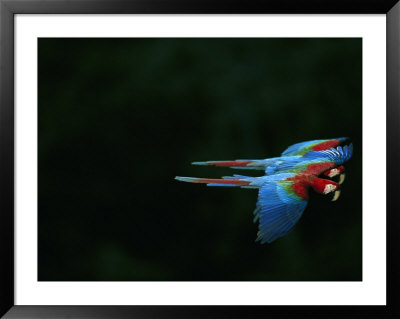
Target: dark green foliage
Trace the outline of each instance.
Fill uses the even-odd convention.
[[[362,162],[362,39],[39,39],[39,280],[325,280],[362,280],[361,180]],[[303,140],[349,136],[354,144],[354,157],[346,164],[347,176],[340,199],[333,203],[323,196],[312,194],[309,205],[292,232],[270,245],[255,243],[258,225],[252,223],[257,194],[255,190],[208,187],[176,182],[174,176],[218,177],[243,172],[222,168],[191,166],[192,161],[275,157],[288,146]],[[255,176],[263,172],[248,172]]]

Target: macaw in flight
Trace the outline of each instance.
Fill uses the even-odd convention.
[[[250,160],[246,159],[226,161],[216,161],[194,162],[191,164],[199,165],[229,167],[237,169],[247,169],[264,170],[265,174],[269,175],[290,170],[301,170],[300,166],[304,164],[305,155],[312,151],[320,151],[327,150],[333,147],[336,147],[348,139],[342,136],[342,138],[318,140],[309,141],[298,143],[288,147],[285,151],[283,151],[280,157],[257,160]],[[331,178],[340,174],[340,184],[342,184],[345,178],[344,168],[341,164],[340,166],[327,170],[323,174]]]
[[[234,168],[261,169],[265,170],[266,175],[258,177],[252,177],[240,175],[226,176],[221,179],[185,177],[174,177],[181,182],[204,183],[208,186],[228,186],[258,189],[258,198],[254,215],[254,222],[259,222],[257,237],[256,241],[260,241],[262,244],[266,242],[270,243],[287,234],[294,226],[300,218],[306,207],[309,198],[308,193],[309,187],[319,194],[328,194],[334,192],[334,201],[340,196],[340,186],[342,179],[338,183],[332,180],[318,177],[322,175],[332,177],[342,173],[345,168],[341,165],[351,158],[353,150],[352,144],[342,147],[338,145],[347,139],[339,138],[336,139],[308,141],[292,145],[283,152],[281,157],[259,160],[212,161],[206,162],[193,162],[197,165],[210,165],[230,167]]]

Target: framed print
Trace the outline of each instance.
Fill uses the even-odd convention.
[[[75,1],[1,1],[1,150],[1,292],[1,313],[5,318],[30,317],[127,317],[264,316],[323,315],[351,317],[373,313],[382,318],[398,315],[396,284],[398,260],[393,243],[398,241],[394,181],[396,177],[399,87],[399,4],[394,1],[351,2],[347,5],[290,1],[267,4],[234,2],[231,6],[201,3],[187,4],[179,2]]]

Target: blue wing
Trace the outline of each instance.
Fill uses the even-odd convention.
[[[270,175],[283,172],[288,171],[292,169],[297,165],[303,162],[304,162],[304,158],[301,156],[282,156],[282,157],[271,159],[267,164],[265,170],[266,175]]]
[[[346,136],[341,138],[331,139],[326,139],[314,140],[297,143],[288,147],[285,151],[283,151],[281,155],[284,156],[303,155],[308,152],[312,151],[312,147],[321,143],[323,143],[331,141],[337,141],[336,145],[331,145],[331,147],[334,147],[347,140]]]
[[[332,162],[332,167],[342,164],[350,159],[352,155],[353,151],[353,145],[352,144],[343,147],[339,146],[336,148],[331,148],[327,150],[319,151],[313,151],[309,152],[302,156],[284,156],[275,159],[269,163],[265,170],[265,174],[269,175],[286,172],[294,171],[298,172],[307,169],[310,164],[322,162]],[[317,171],[311,173],[318,175],[323,171]]]
[[[351,144],[348,146],[333,148],[321,151],[312,151],[307,153],[303,156],[290,156],[282,157],[282,162],[277,161],[274,165],[266,168],[266,174],[273,174],[285,172],[295,172],[299,173],[303,171],[307,171],[310,174],[318,175],[330,168],[332,168],[342,164],[351,158],[353,151],[353,145]],[[313,167],[312,164],[321,164],[326,163],[327,165],[321,166],[317,165]]]
[[[304,159],[307,160],[312,160],[316,161],[321,160],[333,162],[338,165],[340,165],[347,161],[352,157],[353,149],[353,144],[350,144],[348,147],[347,145],[343,147],[339,146],[336,148],[330,148],[329,150],[319,151],[310,152],[304,155]]]
[[[267,182],[260,188],[258,197],[257,206],[254,212],[255,215],[254,222],[259,221],[258,234],[257,241],[266,242],[270,243],[278,238],[287,234],[294,226],[300,218],[307,205],[307,201],[295,194],[288,191],[288,186],[290,190],[290,182],[283,181],[270,181],[272,182]]]

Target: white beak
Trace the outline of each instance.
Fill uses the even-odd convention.
[[[346,174],[345,176],[345,173],[341,174],[340,177],[339,184],[342,184],[344,182]]]
[[[334,196],[332,200],[332,201],[336,201],[340,196],[341,192],[340,190],[336,191],[335,190]]]

